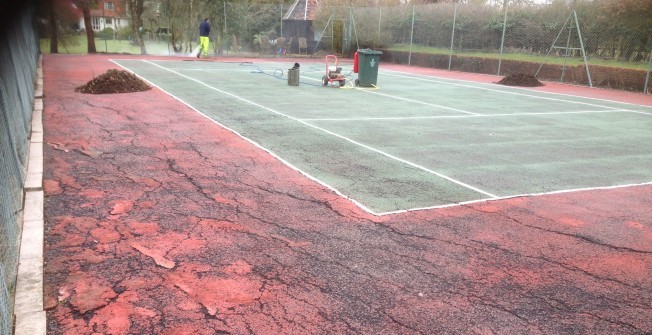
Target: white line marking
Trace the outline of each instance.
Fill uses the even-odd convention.
[[[486,198],[435,206],[414,208],[394,211],[376,213],[356,200],[347,196],[338,190],[296,167],[273,152],[254,141],[242,135],[236,131],[213,119],[181,99],[122,65],[111,59],[108,60],[146,81],[151,85],[159,89],[204,117],[210,121],[231,132],[262,150],[268,153],[280,161],[287,166],[305,176],[311,180],[325,187],[340,196],[350,201],[359,208],[368,213],[375,216],[382,216],[405,213],[415,211],[430,210],[454,207],[477,203],[504,200],[512,198],[533,196],[541,196],[568,193],[598,190],[603,190],[623,188],[652,185],[652,182],[601,187],[585,188],[563,190],[541,193],[536,193],[505,196],[501,197],[493,196]]]
[[[479,117],[483,118],[500,117],[523,116],[539,116],[556,115],[579,114],[588,114],[611,113],[622,113],[620,112],[631,113],[627,110],[602,110],[600,111],[576,111],[572,112],[528,113],[483,114],[467,115],[449,115],[427,116],[417,116],[395,117],[365,117],[343,118],[318,118],[300,119],[304,121],[363,121],[368,120],[372,121],[395,120],[430,119],[461,118],[475,118]]]
[[[416,100],[412,99],[404,98],[374,91],[366,90],[360,90],[368,93],[375,94],[399,100],[401,100],[431,106],[448,110],[450,110],[454,111],[471,115],[482,115],[480,114],[449,107],[429,103]]]
[[[627,110],[628,112],[635,113],[639,114],[650,115],[652,116],[652,112],[648,113],[649,112],[635,111],[631,110]]]
[[[617,109],[614,107],[600,105],[577,101],[560,99],[517,92],[486,87],[463,84],[438,80],[429,79],[403,75],[389,74],[386,75],[424,81],[445,84],[450,85],[470,88],[502,93],[522,96],[568,103],[577,104],[610,109]],[[615,101],[604,100],[592,98],[564,95],[576,98],[588,99],[616,103],[627,104],[640,107],[640,105],[626,103]],[[550,92],[544,92],[528,90],[530,92],[535,92],[544,94],[548,94]],[[406,73],[400,71],[384,70],[388,72]],[[472,83],[484,85],[490,85],[490,84],[471,82]],[[551,94],[563,95],[564,94],[550,93]],[[465,81],[460,80],[450,79],[456,81]],[[636,112],[636,111],[627,110],[627,111]],[[647,114],[646,112],[640,112]]]
[[[350,201],[355,205],[364,211],[372,215],[378,216],[378,214],[356,200],[344,194],[335,188],[314,177],[306,172],[293,165],[272,151],[264,147],[258,143],[244,136],[235,130],[217,121],[194,107],[180,98],[169,92],[143,77],[142,77],[131,70],[111,59],[110,61],[130,72],[147,82],[186,106],[212,122],[229,131],[260,149],[266,152],[287,166],[305,176],[309,179],[319,184],[332,191],[336,194]]]
[[[589,191],[607,190],[625,188],[644,186],[652,185],[652,182],[646,182],[644,183],[630,184],[610,186],[582,188],[562,190],[548,192],[512,195],[504,196],[496,198],[489,198],[473,200],[462,202],[435,206],[414,208],[401,210],[377,213],[376,215],[381,216],[405,213],[408,212],[428,210],[446,208],[466,205],[484,202],[490,202],[523,197],[531,197],[551,195],[582,192]]]
[[[359,142],[325,129],[277,111],[236,95],[211,86],[199,80],[187,76],[146,60],[142,60],[145,62],[188,79],[196,82],[211,89],[239,100],[260,108],[318,130],[336,137],[366,149],[377,153],[389,158],[426,172],[447,180],[451,182],[479,193],[483,194],[492,198],[496,198],[497,196],[473,186],[467,184],[463,182],[447,176],[435,171],[406,160],[387,153]]]
[[[481,114],[475,113],[450,107],[439,105],[429,103],[412,99],[405,98],[391,95],[368,90],[357,87],[352,87],[355,89],[366,92],[376,94],[394,99],[406,101],[415,103],[443,109],[450,110],[466,114],[473,115],[483,115]],[[308,79],[315,81],[322,81],[319,79],[308,77]]]

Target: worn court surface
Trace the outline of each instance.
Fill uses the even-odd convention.
[[[49,334],[563,334],[651,334],[652,328],[652,186],[648,185],[514,198],[384,216],[373,216],[329,189],[297,172],[269,153],[227,130],[156,88],[148,92],[100,96],[76,94],[73,89],[116,65],[106,56],[75,56],[49,55],[44,58],[45,213],[46,225],[45,266],[45,293]],[[539,89],[651,105],[648,96],[549,84]],[[388,69],[490,82],[499,78],[384,65]]]
[[[646,183],[652,182],[652,149],[640,143],[652,143],[652,107],[503,86],[490,83],[456,80],[382,68],[379,74],[379,88],[356,88],[350,83],[342,89],[325,89],[320,83],[326,69],[324,63],[302,62],[300,87],[288,87],[286,76],[281,76],[292,63],[277,60],[264,62],[206,62],[174,60],[118,59],[117,64],[135,73],[224,126],[235,131],[277,155],[292,166],[354,201],[371,213],[383,214],[525,195]],[[341,62],[342,73],[351,72],[351,65]]]

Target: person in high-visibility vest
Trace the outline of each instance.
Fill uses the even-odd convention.
[[[209,18],[205,18],[201,23],[199,27],[200,37],[200,48],[197,54],[197,58],[200,58],[203,50],[204,58],[208,57],[209,40],[210,30],[210,25]]]

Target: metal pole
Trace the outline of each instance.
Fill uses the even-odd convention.
[[[576,27],[578,32],[578,36],[580,41],[581,49],[584,61],[588,79],[589,85],[591,87],[593,87],[587,59],[584,45],[578,20],[576,11],[575,8],[573,12],[575,19]]]
[[[410,40],[409,53],[408,64],[410,67],[411,63],[411,56],[412,52],[413,36],[414,27],[415,15],[415,6],[413,3],[412,22]]]
[[[327,21],[326,25],[322,31],[321,35],[319,35],[319,39],[313,50],[313,54],[314,52],[320,44],[323,37],[330,24],[333,19],[334,11],[329,18],[328,23]]]
[[[503,11],[504,9],[504,15],[503,28],[501,42],[498,67],[497,75],[500,75],[501,71],[501,67],[503,52],[505,37],[506,31],[507,11],[508,0],[504,0]]]
[[[373,47],[377,48],[379,44],[380,46],[381,34],[381,28],[382,12],[382,8],[383,7],[379,6],[379,11],[378,28],[378,37],[377,44]]]
[[[280,36],[283,37],[283,5],[281,2],[280,7],[280,14],[281,19],[280,26]],[[306,5],[307,7],[307,2]]]
[[[168,25],[167,34],[170,35],[166,38],[168,47],[168,56],[171,56],[170,46],[172,33],[171,30],[170,10],[170,7],[169,0],[165,3],[167,3],[166,11],[166,15],[168,19]]]
[[[224,0],[223,3],[224,18],[223,33],[224,37],[224,41],[223,43],[227,58],[228,56],[228,49],[227,45],[228,41],[227,32],[226,26],[227,28],[227,19],[226,4]]]
[[[105,4],[103,0],[102,5],[103,29],[101,30],[105,30],[106,28],[106,23],[105,8],[104,9]],[[104,36],[105,44],[105,52],[108,52],[107,41],[107,40],[106,36]],[[102,34],[104,35],[106,34]]]
[[[569,32],[568,34],[566,46],[565,48],[564,59],[560,81],[561,82],[563,83],[564,81],[566,69],[567,60],[569,55],[570,41],[572,34],[572,26],[573,22],[571,21],[568,27]]]
[[[562,28],[555,39],[554,40],[552,44],[546,55],[546,59],[550,54],[554,47],[555,48],[557,42],[563,32],[564,29],[565,28]],[[538,77],[538,75],[543,66],[544,63],[542,62],[539,67],[535,75],[535,77]],[[563,26],[564,27],[568,24],[568,22],[571,18],[572,15],[573,14],[569,15]]]
[[[452,31],[451,41],[451,45],[449,55],[449,61],[448,70],[451,70],[452,58],[452,56],[454,44],[455,28],[456,24],[457,6],[459,4],[455,3],[454,10],[454,17]]]
[[[650,80],[650,74],[652,70],[652,48],[650,51],[650,59],[648,65],[648,70],[646,76],[645,84],[644,89],[644,94],[648,94],[649,92],[648,87]]]
[[[352,27],[356,40],[356,51],[360,48],[359,44],[359,40],[358,36],[357,31],[355,20],[353,15],[351,12],[351,17]]]
[[[342,54],[348,53],[350,51],[350,47],[352,40],[352,35],[351,33],[353,29],[352,21],[353,19],[352,9],[353,8],[349,7],[349,13],[348,26],[347,30],[345,34],[345,42],[347,43],[343,43],[342,48]]]

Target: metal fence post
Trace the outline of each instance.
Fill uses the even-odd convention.
[[[227,18],[226,5],[225,1],[223,1],[224,19],[223,31],[224,39],[223,43],[224,45],[224,50],[226,53],[227,58],[228,56],[228,46],[227,27]]]
[[[449,59],[448,70],[451,70],[452,58],[454,44],[455,30],[456,23],[457,9],[458,4],[456,1],[454,8],[454,14],[452,30],[451,38],[451,42],[449,55]]]
[[[508,0],[504,0],[503,8],[504,12],[504,17],[502,34],[500,50],[499,57],[498,70],[496,74],[500,76],[501,71],[501,67],[503,52],[505,38],[506,28],[507,14],[507,10]]]
[[[588,64],[588,60],[586,55],[585,48],[580,28],[576,10],[574,8],[573,13],[573,14],[575,18],[575,22],[581,47],[581,50],[585,65],[585,69],[586,69],[589,86],[589,87],[593,87],[592,80]]]
[[[281,2],[280,7],[280,19],[281,17],[280,24],[280,36],[283,37],[283,5]],[[306,3],[306,6],[308,6],[308,3]]]
[[[381,29],[382,11],[382,6],[379,6],[378,26],[378,34],[377,45],[375,45],[375,48],[378,48],[379,44],[380,46],[381,36]]]
[[[648,94],[649,93],[649,89],[648,88],[650,80],[650,76],[652,69],[652,47],[650,50],[650,59],[648,64],[648,68],[647,72],[646,77],[644,88],[644,94]]]
[[[408,66],[411,66],[412,47],[413,41],[414,22],[415,20],[415,6],[413,3],[412,20],[411,30],[410,39],[409,53],[408,62]]]

